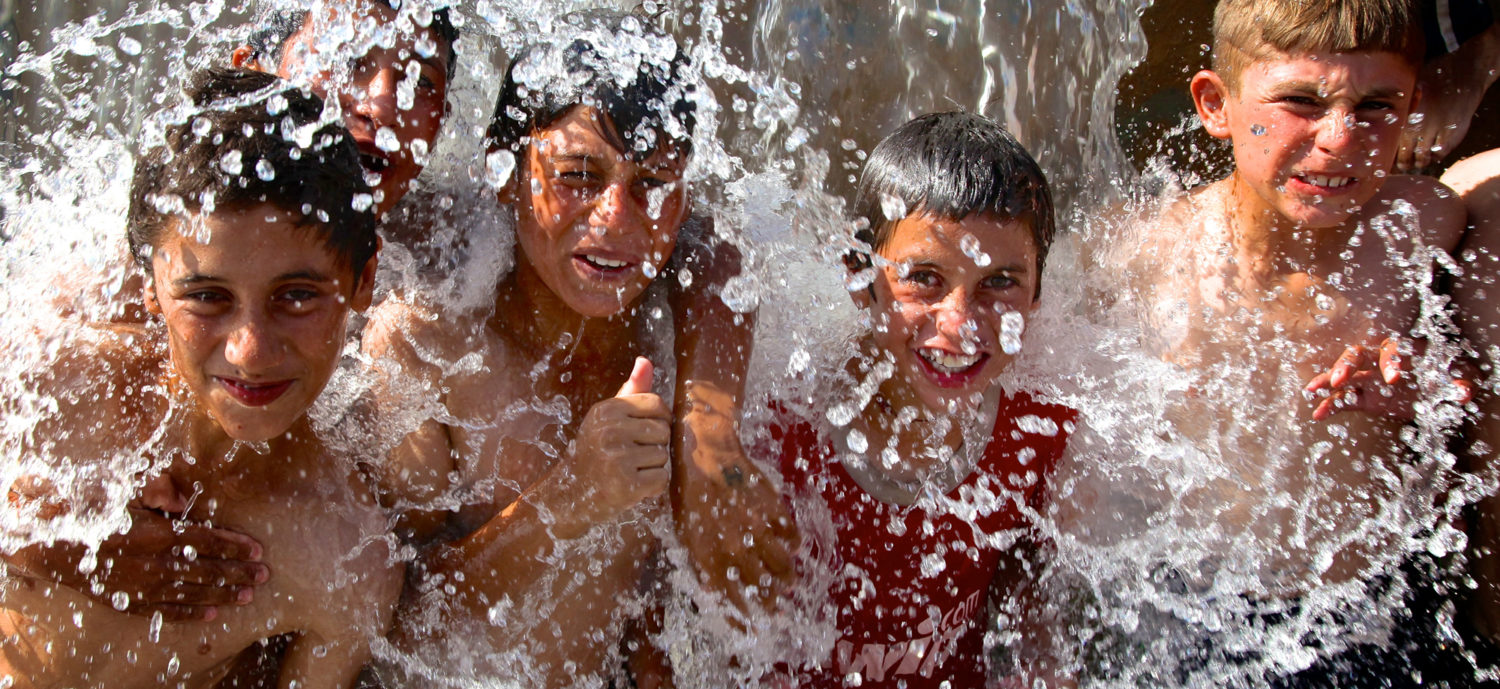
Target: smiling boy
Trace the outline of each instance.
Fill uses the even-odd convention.
[[[962,112],[921,116],[897,129],[870,153],[853,211],[871,223],[858,237],[867,247],[848,256],[850,271],[871,273],[871,285],[852,293],[873,324],[844,368],[849,389],[876,387],[849,424],[838,426],[782,410],[769,430],[768,451],[776,455],[790,494],[826,505],[836,531],[832,563],[839,576],[829,593],[839,634],[832,657],[821,666],[795,670],[801,687],[984,687],[991,674],[984,641],[995,610],[1014,621],[1004,631],[1020,632],[1019,665],[999,672],[1025,685],[1055,679],[1039,621],[1034,583],[1044,562],[1034,518],[1045,507],[1045,480],[1063,451],[1074,412],[1000,387],[996,379],[1015,359],[1025,322],[1037,306],[1042,268],[1055,231],[1051,197],[1042,171],[1011,135],[987,118]],[[889,207],[911,208],[904,216],[887,217]]]
[[[748,352],[724,337],[744,327],[717,298],[695,303],[690,295],[712,284],[721,250],[707,250],[705,237],[681,237],[704,226],[692,219],[686,174],[695,119],[687,61],[673,40],[634,16],[592,13],[563,18],[557,43],[539,42],[521,53],[508,69],[489,132],[491,158],[513,157],[516,168],[498,195],[516,216],[517,266],[498,286],[491,311],[453,315],[397,295],[380,306],[366,334],[366,350],[389,384],[385,402],[409,400],[413,389],[423,406],[442,410],[417,426],[393,455],[386,488],[394,501],[408,508],[408,530],[430,546],[417,589],[392,638],[423,667],[410,672],[487,679],[510,675],[541,686],[596,685],[612,672],[625,605],[656,542],[643,516],[660,513],[658,500],[673,485],[675,523],[689,552],[707,573],[729,571],[764,588],[789,569],[776,518],[781,503],[740,452],[734,426],[736,392],[699,378],[704,366],[742,367]],[[668,361],[675,351],[679,365],[675,414],[654,390],[652,361]],[[694,290],[671,272],[691,260]],[[742,545],[746,533],[771,533],[748,549]],[[673,427],[695,418],[705,421],[685,435]],[[719,590],[741,592],[733,581]]]
[[[1399,435],[1416,392],[1384,365],[1379,376],[1367,370],[1388,338],[1407,335],[1419,313],[1422,272],[1437,252],[1452,251],[1463,231],[1463,210],[1445,187],[1429,179],[1391,174],[1403,126],[1416,98],[1416,75],[1422,53],[1420,32],[1406,0],[1222,0],[1215,13],[1213,67],[1193,76],[1190,88],[1204,129],[1232,146],[1235,168],[1228,177],[1190,193],[1138,228],[1138,240],[1110,248],[1101,283],[1127,315],[1146,324],[1151,352],[1186,368],[1193,390],[1167,410],[1177,432],[1219,463],[1206,470],[1220,473],[1181,499],[1185,517],[1205,534],[1201,582],[1235,580],[1247,598],[1293,605],[1308,591],[1389,573],[1401,557],[1375,520],[1387,504],[1404,499],[1389,473],[1408,451]]]
[[[85,482],[94,466],[115,456],[138,456],[160,469],[143,480],[153,492],[191,494],[192,500],[164,508],[139,500],[131,506],[131,520],[143,517],[211,524],[249,535],[258,544],[250,556],[264,566],[253,601],[244,588],[234,602],[182,623],[129,614],[130,592],[110,591],[107,605],[72,589],[28,576],[28,553],[11,553],[0,589],[0,684],[16,687],[210,685],[240,652],[267,637],[295,634],[280,673],[281,686],[348,687],[368,659],[369,642],[387,629],[401,585],[401,567],[392,561],[384,514],[351,459],[332,456],[315,437],[306,414],[342,358],[348,314],[370,305],[377,242],[371,213],[353,210],[361,194],[367,197],[354,144],[340,127],[322,127],[307,149],[293,144],[295,128],[318,122],[322,102],[297,90],[277,90],[274,76],[226,69],[200,74],[188,93],[199,112],[167,130],[165,148],[148,153],[136,167],[129,224],[130,249],[147,273],[144,300],[160,325],[73,328],[55,368],[39,375],[35,387],[59,400],[63,407],[19,447]],[[13,508],[41,505],[36,520],[90,507],[39,495],[12,495]],[[223,586],[212,574],[176,588],[186,596]],[[286,105],[269,115],[272,97]]]

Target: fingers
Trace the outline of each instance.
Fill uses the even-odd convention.
[[[630,377],[622,386],[616,396],[618,398],[651,392],[651,385],[654,374],[654,367],[650,361],[644,357],[637,357]]]
[[[258,562],[262,558],[263,552],[262,546],[253,538],[237,532],[190,523],[178,523],[176,546],[192,548],[199,559],[242,561],[246,563]]]
[[[1360,346],[1348,347],[1330,370],[1329,384],[1336,388],[1348,385],[1357,372],[1367,367],[1370,362],[1369,351],[1364,347]]]
[[[1400,351],[1400,341],[1392,337],[1383,342],[1380,350],[1378,366],[1384,381],[1388,384],[1395,384],[1401,377],[1405,361]]]
[[[162,474],[148,479],[142,489],[137,503],[144,507],[170,513],[175,513],[179,514],[187,510],[189,497],[183,494],[173,482],[169,476]]]

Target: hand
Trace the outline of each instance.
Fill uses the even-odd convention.
[[[755,603],[769,608],[781,591],[795,579],[792,554],[801,541],[790,513],[775,488],[746,457],[736,432],[735,409],[728,394],[707,383],[690,383],[689,404],[682,417],[682,451],[689,461],[681,462],[680,485],[673,495],[676,529],[704,584],[724,595],[743,611],[752,600],[747,587],[754,585]]]
[[[644,500],[659,496],[666,491],[670,477],[668,450],[671,414],[663,400],[650,391],[654,368],[649,360],[639,356],[630,377],[614,397],[595,404],[586,414],[571,449],[571,480],[585,493],[570,500],[573,510],[584,510],[584,527],[617,517]]]
[[[97,550],[97,566],[90,572],[81,571],[88,550],[84,546],[64,541],[23,547],[8,560],[25,574],[73,588],[94,601],[120,609],[116,594],[125,594],[123,613],[146,616],[160,613],[166,621],[213,620],[220,606],[249,604],[255,586],[268,580],[269,569],[259,562],[263,548],[253,539],[240,533],[175,519],[166,515],[187,510],[187,499],[162,476],[148,483],[140,498],[129,505],[130,529],[105,540]]]
[[[1404,125],[1396,160],[1396,170],[1403,172],[1417,171],[1439,163],[1463,141],[1486,91],[1492,82],[1500,53],[1500,22],[1482,34],[1473,37],[1455,52],[1428,61],[1420,71],[1418,85],[1421,95],[1410,114],[1420,116],[1418,123]]]
[[[1403,341],[1398,338],[1386,338],[1377,351],[1361,345],[1348,347],[1330,369],[1314,377],[1304,389],[1309,393],[1328,392],[1312,412],[1314,420],[1325,420],[1337,412],[1357,410],[1404,419],[1415,418],[1414,405],[1422,393],[1413,383]],[[1472,383],[1461,377],[1452,379],[1452,385],[1458,388],[1459,402],[1468,402],[1472,397]]]

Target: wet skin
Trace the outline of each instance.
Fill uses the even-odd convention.
[[[335,97],[342,111],[344,123],[358,145],[366,172],[380,177],[374,186],[377,214],[383,215],[403,197],[425,164],[413,151],[413,146],[433,146],[447,111],[449,45],[430,28],[415,27],[413,32],[399,32],[392,46],[370,45],[366,51],[363,43],[342,44],[329,53],[330,46],[319,44],[319,39],[340,26],[357,26],[367,20],[383,26],[395,22],[398,13],[379,2],[363,2],[352,12],[334,4],[321,14],[311,14],[301,29],[288,38],[278,65],[263,65],[248,46],[237,49],[233,56],[234,65],[267,71],[307,86],[321,98]],[[400,147],[390,152],[377,145],[377,132],[388,127]],[[404,109],[399,94],[403,88],[411,88],[412,102]],[[347,54],[355,49],[366,52],[353,58]]]
[[[1191,88],[1206,130],[1216,138],[1229,139],[1234,149],[1236,196],[1241,201],[1241,213],[1274,213],[1295,226],[1328,227],[1343,224],[1378,192],[1393,164],[1405,120],[1416,101],[1416,70],[1399,54],[1382,52],[1283,54],[1250,63],[1239,76],[1237,89],[1228,87],[1221,76],[1209,70],[1194,76]]]
[[[265,441],[280,434],[312,404],[336,368],[342,353],[348,310],[369,308],[373,287],[373,260],[358,276],[323,247],[313,232],[296,226],[289,214],[268,203],[248,208],[221,211],[208,216],[191,232],[169,231],[153,253],[153,279],[146,289],[146,306],[166,322],[175,376],[230,436],[238,440]]]
[[[986,391],[994,379],[1014,358],[1000,349],[1001,320],[1006,311],[1030,315],[1039,278],[1035,269],[1037,254],[1030,230],[1023,222],[977,214],[956,222],[923,214],[905,217],[891,229],[890,237],[878,250],[880,268],[873,284],[873,300],[864,292],[861,300],[875,318],[874,345],[897,365],[897,374],[882,387],[882,393],[897,407],[915,404],[938,413],[953,403],[966,408],[972,395]],[[965,241],[991,259],[984,267],[963,249]]]

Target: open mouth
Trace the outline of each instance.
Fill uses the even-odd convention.
[[[622,276],[635,268],[639,263],[626,260],[605,257],[595,254],[582,253],[573,255],[574,261],[583,269],[585,273],[602,277],[611,277]]]
[[[234,398],[242,404],[253,407],[265,406],[275,401],[287,391],[294,381],[290,380],[267,383],[256,383],[221,377],[214,378]]]
[[[984,353],[967,354],[957,353],[930,347],[924,347],[916,350],[918,358],[928,376],[940,385],[946,387],[962,387],[971,383],[981,370],[990,356]]]
[[[1353,185],[1356,181],[1355,177],[1326,175],[1298,174],[1292,178],[1304,185],[1325,193],[1335,193],[1345,190]]]

